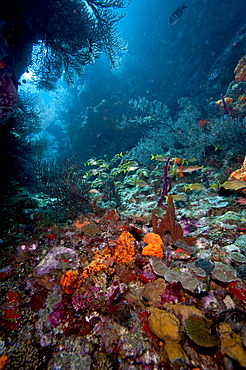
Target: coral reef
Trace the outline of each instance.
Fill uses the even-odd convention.
[[[246,81],[246,55],[244,55],[238,62],[237,66],[236,66],[234,71],[235,75],[235,81],[239,82],[240,81]]]

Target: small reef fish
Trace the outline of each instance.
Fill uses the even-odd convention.
[[[203,169],[203,166],[189,166],[187,167],[186,167],[182,169],[182,173],[188,173],[193,172],[198,170]]]
[[[173,201],[182,201],[186,200],[186,195],[184,194],[171,194],[172,196]]]
[[[208,79],[209,80],[213,80],[217,78],[220,73],[220,71],[221,70],[217,69],[215,70],[210,73],[209,72]]]
[[[138,179],[129,179],[128,184],[133,185],[137,185],[141,187],[147,187],[148,185],[148,183],[142,180]]]
[[[184,185],[184,187],[185,191],[189,190],[193,190],[198,191],[205,188],[204,187],[202,184],[196,183],[192,183],[194,184]]]
[[[246,205],[246,198],[241,198],[235,201],[235,202],[240,204],[241,205]]]
[[[184,11],[187,7],[184,2],[181,7],[180,5],[171,15],[169,21],[169,26],[173,26],[176,25],[176,24],[182,15]]]
[[[220,187],[220,184],[218,183],[212,183],[209,188],[211,191],[219,191]]]
[[[163,162],[167,160],[168,157],[164,155],[157,155],[159,154],[155,155],[151,154],[151,160],[155,159],[155,160],[159,162]]]
[[[90,189],[89,192],[91,194],[99,194],[100,193],[97,189],[93,188],[94,189]]]
[[[241,189],[246,188],[246,182],[245,182],[238,180],[233,180],[231,181],[227,181],[222,184],[221,187],[224,187],[226,189],[233,190],[237,190]]]

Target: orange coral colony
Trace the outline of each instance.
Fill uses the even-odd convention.
[[[134,245],[135,239],[129,232],[125,231],[124,231],[117,240],[115,246],[115,248],[113,256],[115,260],[116,263],[121,264],[127,263],[130,262],[135,254]]]
[[[231,174],[228,179],[228,181],[237,180],[242,181],[246,181],[246,158],[245,156],[242,167],[239,169],[238,169],[232,173]]]
[[[246,81],[246,55],[244,55],[238,62],[238,63],[234,71],[235,75],[235,79],[237,82],[242,81]]]
[[[161,238],[158,234],[154,233],[147,233],[144,238],[143,241],[148,245],[143,248],[142,254],[145,255],[163,257],[163,243]]]
[[[80,287],[82,280],[77,270],[67,270],[63,275],[60,281],[60,284],[63,290],[66,294],[70,294],[74,293],[77,288]]]

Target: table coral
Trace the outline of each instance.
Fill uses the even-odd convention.
[[[162,258],[163,256],[163,243],[161,238],[158,234],[152,233],[147,233],[144,238],[143,241],[148,245],[144,247],[142,253],[143,255],[147,255],[156,256]]]

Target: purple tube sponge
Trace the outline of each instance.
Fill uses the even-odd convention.
[[[171,177],[170,179],[167,174],[168,172],[168,166],[170,159],[171,158],[168,158],[165,165],[164,166],[163,170],[162,185],[162,190],[160,198],[158,200],[157,206],[160,207],[164,206],[163,205],[163,202],[165,198],[170,191],[172,187],[171,181]]]

